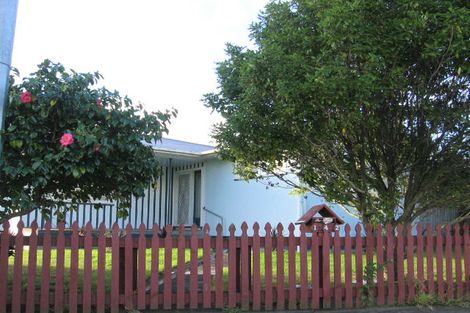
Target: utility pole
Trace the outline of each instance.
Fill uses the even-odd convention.
[[[18,0],[0,0],[0,158],[2,158],[3,146],[3,142],[2,133],[4,128],[5,112],[8,99],[9,83],[9,77],[11,65],[13,45],[16,22]]]

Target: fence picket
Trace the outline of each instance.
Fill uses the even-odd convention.
[[[437,280],[437,284],[438,292],[437,294],[440,300],[443,301],[444,299],[444,291],[443,270],[443,247],[442,228],[440,224],[437,224],[436,227],[437,234],[436,237],[436,264]]]
[[[249,260],[248,241],[248,237],[247,233],[248,225],[244,222],[241,226],[242,232],[240,242],[241,247],[240,247],[241,279],[240,278],[241,308],[243,310],[248,310],[249,306],[250,285],[249,278],[250,271],[249,266],[250,268],[249,261],[251,264],[251,260]]]
[[[417,255],[417,278],[418,292],[424,292],[424,260],[423,253],[424,249],[423,238],[423,228],[422,224],[418,224],[416,227],[417,237],[417,249],[416,247]]]
[[[331,308],[331,295],[330,272],[330,235],[328,231],[324,231],[322,239],[322,257],[321,255],[322,261],[322,286],[322,290],[323,308]]]
[[[65,241],[64,233],[65,227],[65,222],[63,221],[59,223],[57,238],[57,247],[56,252],[57,250],[56,268],[55,291],[55,298],[54,311],[59,313],[63,312],[64,306],[63,300],[64,292],[64,263]]]
[[[137,306],[138,310],[144,310],[146,307],[146,226],[142,222],[139,228],[138,249],[138,281],[137,294],[138,292],[137,299]]]
[[[41,291],[40,312],[49,312],[50,296],[49,298],[50,286],[50,280],[51,246],[51,223],[49,219],[45,225],[44,239],[43,248],[43,257],[42,270]]]
[[[198,306],[198,290],[197,292],[198,286],[198,239],[197,235],[198,229],[196,225],[193,225],[191,229],[191,249],[190,272],[190,308],[195,310]]]
[[[215,307],[219,309],[224,308],[224,300],[223,295],[224,297],[223,265],[224,261],[223,250],[223,228],[221,224],[218,224],[216,228],[216,234],[217,232],[216,239],[216,256],[215,279],[216,283],[215,292]]]
[[[288,227],[289,232],[288,241],[288,282],[289,288],[288,299],[288,306],[289,310],[294,310],[297,306],[297,297],[296,290],[297,292],[296,275],[296,249],[297,247],[296,242],[296,238],[294,234],[295,227],[293,223],[290,223]]]
[[[398,225],[397,228],[397,269],[398,297],[397,302],[401,305],[405,304],[406,290],[405,280],[404,275],[404,246],[403,229],[403,225]]]
[[[125,247],[124,252],[125,256],[124,279],[125,279],[124,284],[124,302],[127,309],[134,309],[134,301],[133,297],[134,285],[134,255],[133,240],[132,236],[133,230],[132,226],[129,222],[125,229],[125,236],[124,241]]]
[[[415,299],[415,284],[414,261],[414,241],[412,233],[412,225],[407,225],[406,231],[407,243],[407,288],[408,292],[407,293],[408,297],[407,300],[409,304],[413,303]]]
[[[260,261],[260,240],[259,231],[260,227],[258,223],[255,223],[253,227],[254,232],[253,235],[253,290],[252,294],[253,294],[252,306],[254,311],[259,311],[261,308],[261,284]]]
[[[428,284],[427,287],[427,291],[429,295],[433,295],[435,293],[434,276],[434,241],[432,225],[431,224],[427,224],[426,229],[426,250],[427,276],[427,280]]]
[[[453,258],[453,250],[452,243],[453,241],[451,233],[451,225],[447,224],[445,228],[445,232],[446,236],[445,241],[445,251],[446,257],[445,255],[446,263],[446,298],[449,299],[453,299],[454,297],[454,291],[453,268],[452,264]]]
[[[120,298],[120,291],[121,287],[120,285],[121,281],[120,274],[120,263],[119,265],[120,257],[120,230],[118,225],[115,221],[112,228],[112,268],[111,291],[111,312],[115,313],[119,312]]]
[[[92,234],[93,230],[90,222],[88,222],[85,227],[84,253],[84,261],[83,284],[83,302],[82,309],[84,313],[88,313],[91,312],[91,304],[92,284],[91,279],[92,281]]]
[[[177,271],[176,294],[177,292],[176,301],[176,309],[183,309],[185,305],[185,229],[184,224],[180,224],[178,229],[179,233],[178,238],[178,258]]]
[[[464,255],[465,275],[466,289],[465,287],[466,292],[465,293],[467,297],[470,297],[470,231],[469,227],[470,228],[468,224],[464,224]]]
[[[308,308],[308,276],[307,253],[307,239],[305,231],[305,225],[301,223],[300,232],[300,289],[300,309],[304,309],[304,310]]]
[[[373,257],[374,255],[374,238],[373,229],[371,224],[367,224],[366,227],[366,266],[369,267],[369,271],[371,271],[373,267],[371,267],[374,263]],[[374,278],[366,275],[366,283],[369,288],[368,289],[369,294],[367,295],[369,300],[367,301],[373,301],[374,298],[375,300],[377,295],[374,286],[375,285]],[[369,305],[373,303],[368,303]],[[366,274],[368,273],[366,270]]]
[[[31,313],[35,312],[35,292],[36,286],[35,286],[37,270],[37,239],[38,235],[37,234],[38,226],[35,220],[31,225],[31,235],[29,239],[29,249],[28,272],[28,283],[26,295],[26,304],[25,313]],[[2,258],[0,255],[0,264],[2,264]],[[0,282],[5,280],[0,280]],[[1,271],[0,276],[1,278]],[[7,271],[4,272],[7,273]]]
[[[76,313],[78,309],[77,304],[78,306],[78,256],[79,240],[78,227],[78,223],[76,220],[72,225],[71,246],[70,269],[69,294],[69,311],[72,313]]]
[[[106,263],[106,226],[103,221],[99,226],[98,245],[98,249],[97,280],[96,305],[96,309],[97,313],[105,313],[105,302],[106,292],[105,287],[106,281],[105,283]]]
[[[159,303],[159,259],[160,241],[161,231],[159,225],[154,224],[152,230],[153,235],[151,244],[152,248],[151,254],[152,252],[151,276],[151,284],[150,305],[150,309],[154,310],[158,309]]]
[[[272,252],[273,248],[272,243],[272,227],[269,222],[265,226],[265,306],[266,310],[272,310],[273,306],[273,295],[272,274]]]
[[[277,273],[276,296],[276,306],[278,310],[283,310],[285,306],[285,301],[284,286],[285,282],[284,263],[284,240],[283,229],[284,231],[283,225],[279,223],[276,229],[276,235],[277,235],[276,239],[277,248],[276,246],[277,267],[276,271]]]
[[[21,312],[21,297],[22,289],[23,271],[22,273],[23,265],[23,241],[23,227],[24,225],[22,219],[17,225],[18,231],[15,238],[15,247],[14,266],[13,277],[12,296],[12,300],[11,313],[17,313]]]
[[[351,226],[347,223],[344,229],[345,231],[345,308],[353,308],[353,295],[352,274],[352,263],[351,240],[351,236],[350,234],[351,230]]]
[[[395,303],[395,266],[396,262],[395,257],[395,245],[393,233],[393,228],[391,224],[387,224],[386,226],[387,250],[386,254],[387,262],[387,304],[391,305]]]
[[[341,275],[341,266],[342,262],[341,257],[341,239],[339,235],[339,231],[335,231],[334,234],[334,291],[335,305],[335,309],[338,309],[342,307],[342,301],[343,287]]]
[[[8,281],[8,269],[9,247],[9,241],[10,237],[9,232],[9,223],[7,220],[3,225],[3,233],[1,233],[1,239],[0,262],[0,282],[4,282]],[[0,284],[0,313],[5,313],[7,309],[7,303],[8,295],[7,284]]]
[[[312,272],[312,305],[311,305],[313,309],[320,309],[320,283],[321,279],[320,268],[320,250],[321,248],[320,243],[320,239],[317,232],[313,232],[311,237],[312,247],[312,256],[311,260]]]
[[[360,307],[362,304],[362,297],[363,277],[363,261],[362,257],[363,253],[362,234],[362,229],[360,224],[357,224],[355,228],[356,234],[355,240],[356,262],[356,307]]]
[[[211,286],[211,248],[210,228],[208,224],[205,224],[203,230],[204,234],[203,241],[203,308],[211,308],[212,297]]]
[[[228,269],[229,273],[228,296],[228,308],[236,308],[236,275],[237,277],[236,268],[236,241],[234,233],[235,233],[235,227],[232,223],[229,227],[229,244],[228,242],[229,250],[229,258]]]
[[[458,299],[461,299],[463,295],[462,271],[462,251],[461,247],[462,243],[462,237],[460,232],[461,230],[460,226],[457,222],[454,227],[455,247],[455,262],[456,270],[455,268],[456,278],[456,293],[455,297]]]
[[[163,298],[163,307],[166,311],[172,308],[172,251],[173,242],[172,233],[173,228],[170,224],[165,227],[166,232],[166,236],[164,240],[165,251],[164,264],[164,275]]]
[[[376,231],[376,238],[377,238],[376,242],[377,260],[377,304],[381,306],[385,304],[385,300],[384,279],[384,255],[383,232],[382,225],[378,225]]]

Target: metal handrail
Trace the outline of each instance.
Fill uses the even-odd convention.
[[[223,229],[224,227],[224,218],[220,215],[210,210],[205,207],[202,208],[202,209],[207,212],[215,216],[220,219],[222,227]]]

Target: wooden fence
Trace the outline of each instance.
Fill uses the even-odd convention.
[[[151,230],[142,226],[135,230],[129,225],[123,231],[116,223],[110,231],[103,224],[95,231],[90,224],[80,229],[75,222],[69,231],[61,223],[58,230],[51,230],[51,223],[46,223],[44,231],[37,232],[37,224],[33,223],[30,236],[23,235],[21,222],[19,235],[13,236],[8,233],[8,224],[4,224],[4,231],[0,236],[0,312],[78,312],[118,312],[119,308],[152,309],[240,308],[246,310],[341,308],[359,307],[368,304],[386,305],[411,303],[422,293],[431,294],[442,300],[470,297],[470,234],[468,225],[462,229],[458,225],[432,228],[419,225],[413,231],[411,227],[366,227],[364,236],[360,225],[355,226],[355,235],[351,237],[351,227],[346,225],[344,238],[334,233],[316,234],[307,233],[302,229],[296,237],[295,225],[271,227],[268,223],[262,231],[257,223],[250,230],[245,222],[241,227],[241,236],[235,236],[235,226],[229,226],[230,235],[224,238],[221,225],[217,227],[217,236],[209,236],[209,225],[200,230],[194,226],[189,230],[168,226],[162,229],[156,224]]]

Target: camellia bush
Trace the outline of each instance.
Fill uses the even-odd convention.
[[[171,117],[176,117],[176,111],[154,112],[150,113],[142,109],[142,105],[136,105],[127,97],[121,97],[117,91],[111,91],[97,85],[102,76],[98,73],[78,73],[72,70],[66,70],[63,65],[46,60],[38,66],[38,70],[18,83],[18,73],[12,76],[4,130],[2,131],[3,151],[0,161],[0,222],[15,216],[26,214],[39,207],[46,217],[54,214],[61,218],[67,209],[76,209],[79,203],[102,199],[120,201],[118,216],[126,216],[131,195],[142,196],[145,188],[160,175],[160,167],[150,143],[161,139],[163,133],[168,133],[167,127]]]

